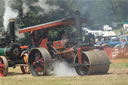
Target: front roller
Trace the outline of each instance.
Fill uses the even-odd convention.
[[[82,64],[79,65],[81,66],[75,66],[76,72],[80,75],[86,75],[99,74],[103,74],[107,73],[109,69],[110,63],[109,59],[107,55],[104,51],[98,50],[93,50],[91,51],[84,51],[82,54]],[[76,56],[75,60],[75,64],[78,64],[78,57]]]
[[[48,51],[46,50],[48,49],[42,48],[34,48],[36,49],[32,49],[29,54],[28,61],[29,68],[30,72],[33,76],[40,76],[49,74],[50,70],[51,62],[50,63],[51,57]]]

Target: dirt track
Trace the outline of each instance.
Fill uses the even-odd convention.
[[[27,85],[94,85],[95,82],[95,85],[128,85],[128,60],[115,60],[117,61],[113,60],[109,70],[108,74],[102,75],[97,75],[81,76],[69,76],[65,77],[55,76],[46,76],[38,77],[34,77],[30,74],[27,74],[23,75],[20,70],[18,66],[16,69],[10,68],[9,67],[9,72],[7,76],[2,78],[0,78],[0,83],[1,81],[0,85],[24,85],[22,84]]]
[[[128,74],[128,59],[119,59],[115,60],[111,60],[110,70],[109,68],[108,74],[105,75],[115,75],[118,74],[116,75],[121,74],[123,75],[124,74]],[[7,77],[10,76],[24,76],[22,75],[27,76],[31,76],[31,74],[22,74],[22,73],[19,66],[14,69],[15,68],[9,68],[9,71]]]

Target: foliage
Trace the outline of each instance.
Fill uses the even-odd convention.
[[[58,6],[59,8],[60,9],[52,10],[51,10],[47,13],[39,14],[41,11],[44,12],[44,8],[43,10],[40,6],[33,6],[32,4],[36,2],[37,2],[42,0],[13,0],[11,7],[14,9],[17,9],[19,12],[19,19],[17,20],[17,24],[19,24],[19,27],[22,28],[38,24],[50,21],[52,21],[63,18],[67,17],[72,16],[73,12],[77,10],[81,10],[80,11],[85,18],[87,19],[87,23],[91,28],[98,29],[103,28],[101,27],[105,24],[107,24],[111,25],[113,21],[114,22],[123,23],[127,21],[128,21],[128,13],[127,9],[128,9],[127,3],[128,5],[128,0],[47,0],[46,4],[48,4],[51,6]],[[4,0],[1,0],[0,3],[0,8],[1,6],[0,13],[0,25],[2,25],[2,17],[4,13],[4,5],[3,7]],[[24,9],[22,7],[25,2],[27,6],[28,6],[30,10],[25,14],[22,12],[26,9]]]
[[[20,5],[17,7],[15,8],[18,8],[19,12],[19,19],[17,20],[17,24],[18,23],[20,28],[22,28],[35,25],[45,23],[47,22],[56,20],[71,16],[72,16],[72,12],[77,8],[73,8],[78,6],[74,6],[76,5],[72,3],[74,1],[70,0],[56,0],[50,1],[52,0],[47,0],[47,3],[45,4],[54,5],[55,5],[59,7],[59,8],[55,10],[51,10],[47,13],[43,12],[43,14],[40,14],[41,11],[45,11],[39,6],[34,6],[30,5],[29,8],[30,9],[27,13],[27,14],[24,15],[23,12],[23,10]],[[31,0],[31,3],[34,3],[35,1],[32,2]]]
[[[103,25],[107,24],[111,26],[112,26],[113,21],[115,23],[123,23],[127,21],[128,20],[128,16],[126,15],[128,15],[128,11],[126,11],[128,8],[127,3],[128,5],[128,1],[126,0],[95,0],[91,3],[93,4],[89,6],[89,10],[85,12],[89,12],[84,14],[88,14],[87,19],[89,27],[90,25],[91,27],[91,28],[95,29],[99,29],[103,28]],[[91,1],[93,0],[89,0]]]
[[[122,34],[123,35],[128,33],[124,28],[119,28],[121,29],[114,29],[113,31],[118,35]]]
[[[0,27],[4,26],[3,25],[3,21],[4,9],[4,1],[2,0],[0,2]]]
[[[23,12],[23,8],[22,10],[21,5],[17,5],[17,7],[15,9],[19,10],[19,18],[17,19],[17,23],[19,27],[19,28],[23,28],[36,25],[48,22],[53,21],[60,19],[65,18],[72,16],[73,11],[74,11],[78,8],[80,8],[75,4],[76,3],[72,1],[74,0],[60,0],[62,1],[58,0],[56,0],[50,1],[52,0],[47,0],[46,4],[50,4],[48,5],[53,6],[60,7],[54,10],[50,10],[47,14],[40,6],[37,6],[29,5],[29,9],[30,9],[24,16]],[[62,30],[57,30],[49,33],[53,36],[57,36],[58,33],[56,33],[61,31]],[[42,12],[43,10],[43,13],[40,14],[40,12]],[[30,3],[35,3],[34,1]]]

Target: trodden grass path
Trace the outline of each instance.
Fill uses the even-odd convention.
[[[38,77],[34,77],[30,74],[27,74],[23,75],[20,70],[18,66],[16,69],[9,68],[9,71],[8,76],[0,78],[0,85],[128,85],[128,60],[121,60],[121,62],[113,62],[113,60],[109,70],[108,74],[102,75],[97,75],[81,76],[69,76],[65,77],[64,75],[64,77],[56,76],[46,76]]]

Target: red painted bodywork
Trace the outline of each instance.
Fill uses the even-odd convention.
[[[46,39],[43,39],[40,45],[40,47],[42,47],[48,49],[48,48],[46,44],[48,41],[47,37]]]
[[[21,49],[27,49],[29,47],[27,46],[20,46]]]
[[[47,23],[34,26],[24,28],[19,30],[19,33],[22,33],[34,31],[38,30],[43,29],[51,28],[51,26],[53,30],[55,28],[53,27],[60,26],[64,26],[71,25],[75,23],[74,20],[74,18],[67,18],[69,19],[64,19],[51,22]],[[85,22],[85,19],[83,18],[80,19],[82,20],[80,21]]]
[[[59,20],[47,23],[34,26],[25,28],[24,29],[20,29],[19,32],[20,33],[30,32],[29,33],[39,30],[48,29],[50,29],[48,28],[52,29],[56,28],[58,26],[66,26],[74,24],[75,22],[74,18],[69,18],[67,19]],[[59,49],[64,48],[64,42],[63,44],[62,40],[58,40],[60,41],[53,41],[52,44],[55,49]],[[39,43],[37,44],[41,44],[38,46],[41,47],[48,49],[47,45],[46,45],[48,41],[48,38],[47,37],[43,39],[41,39],[41,41],[41,42],[38,41],[40,41],[40,40],[35,40]],[[79,48],[77,48],[78,60],[79,63],[82,63],[82,56],[81,58],[82,54],[82,50],[84,50],[85,48],[85,50],[89,48],[85,47],[81,48],[83,47]],[[74,51],[74,48],[66,48],[66,51],[62,52],[62,53]],[[83,18],[81,18],[81,22],[85,22],[85,19]],[[35,39],[34,38],[32,35],[33,39],[32,37],[33,41],[34,46],[35,45],[34,41]],[[60,29],[59,27],[57,28]],[[37,36],[36,38],[38,38]]]
[[[4,64],[0,64],[0,68],[1,68],[0,77],[3,77],[4,76],[3,73],[5,71],[5,65]],[[2,73],[1,73],[2,72]]]
[[[42,29],[50,28],[50,27],[63,26],[70,25],[74,23],[74,20],[72,18],[68,18],[70,19],[59,20],[48,23],[38,25],[30,27],[29,27],[19,30],[19,33],[22,33],[34,31]],[[53,29],[54,29],[54,28],[53,27]]]
[[[57,49],[65,48],[64,47],[62,40],[59,41],[54,41],[53,43],[53,47]]]
[[[82,49],[81,48],[77,48],[78,60],[78,61],[81,65],[82,61]]]

